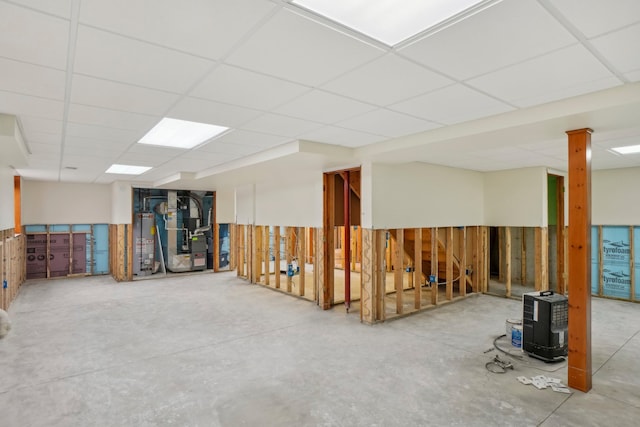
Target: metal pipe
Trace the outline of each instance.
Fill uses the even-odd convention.
[[[349,312],[351,299],[350,288],[351,260],[350,229],[350,216],[351,212],[350,205],[350,187],[349,183],[350,177],[350,172],[346,171],[343,176],[344,182],[344,228],[345,262],[345,305],[347,312]]]

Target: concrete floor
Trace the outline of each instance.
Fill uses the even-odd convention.
[[[0,426],[148,426],[163,425],[196,426],[558,426],[636,426],[640,417],[640,305],[603,299],[593,299],[593,390],[587,394],[575,391],[571,396],[519,384],[515,377],[544,374],[566,380],[566,366],[527,362],[504,374],[489,373],[484,366],[496,352],[485,353],[495,336],[504,333],[504,319],[518,317],[519,301],[481,295],[394,321],[372,326],[361,325],[357,312],[346,315],[341,307],[324,313],[311,302],[289,297],[240,280],[231,272],[115,284],[109,277],[27,282],[10,310],[14,329],[0,344]]]

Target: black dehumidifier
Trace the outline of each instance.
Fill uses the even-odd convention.
[[[567,356],[568,326],[568,301],[566,296],[557,294],[552,291],[527,293],[523,295],[523,326],[522,349],[531,356],[547,362],[554,362],[563,360]]]

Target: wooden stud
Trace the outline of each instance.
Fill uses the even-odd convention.
[[[504,239],[504,228],[500,227],[498,230],[498,248],[499,256],[499,274],[498,281],[504,283],[505,281],[505,262]]]
[[[453,241],[453,227],[447,227],[445,231],[446,231],[446,242],[445,246],[446,250],[446,300],[453,300],[453,279],[454,281],[453,272],[453,250],[454,246]]]
[[[438,242],[438,228],[431,228],[431,237],[430,235],[431,243],[431,274],[435,279],[435,281],[431,283],[431,301],[432,305],[438,305],[438,282],[441,280],[438,276],[438,249],[439,251]]]
[[[306,259],[305,255],[306,251],[306,231],[305,227],[299,227],[298,230],[298,264],[300,269],[299,278],[299,296],[305,296],[305,291]]]
[[[568,343],[568,386],[587,393],[592,386],[591,329],[591,185],[591,129],[580,129],[567,132],[568,138],[569,203],[568,270],[569,304]]]
[[[317,229],[315,234],[316,244],[315,257],[317,269],[316,276],[316,280],[314,284],[315,290],[315,299],[320,307],[324,307],[325,305],[324,299],[325,295],[323,290],[325,281],[325,253],[323,249],[325,244],[324,230],[322,227]]]
[[[462,296],[466,296],[467,274],[466,275],[467,259],[466,250],[467,238],[466,227],[462,227],[461,233],[461,241],[460,245],[461,257],[459,268],[460,275],[459,286],[459,294]]]
[[[386,253],[388,238],[388,232],[385,230],[377,230],[374,232],[375,244],[374,252],[375,278],[375,292],[374,296],[375,300],[375,312],[376,320],[383,321],[386,319],[386,304],[385,300],[386,296],[386,273],[387,269],[386,264]]]
[[[270,230],[270,226],[264,226],[263,249],[264,247],[263,256],[264,263],[265,281],[265,285],[270,286],[270,267],[271,259],[270,255],[271,249]]]
[[[281,261],[280,257],[281,251],[280,253],[281,245],[281,230],[280,226],[274,226],[274,261],[275,283],[275,288],[279,290],[281,283],[281,265],[280,267]]]
[[[285,258],[286,260],[287,272],[292,265],[293,259],[293,250],[292,246],[293,240],[293,227],[285,227]],[[291,276],[288,273],[286,276],[286,291],[290,294],[292,291],[292,287],[293,281]]]
[[[335,224],[335,173],[325,173],[323,176],[323,225],[322,238],[323,246],[322,255],[324,259],[322,266],[322,279],[320,292],[322,293],[321,306],[324,310],[331,308],[334,298],[334,281],[335,259],[335,246],[334,242]]]
[[[404,275],[404,261],[403,257],[404,253],[404,229],[396,229],[396,239],[394,251],[394,256],[393,260],[394,264],[394,282],[396,294],[396,313],[401,314],[404,312],[403,297],[403,293],[404,285],[403,281]]]
[[[511,269],[512,259],[512,250],[511,227],[506,226],[505,229],[505,273],[506,279],[505,283],[506,289],[506,297],[511,297],[512,267]]]
[[[413,273],[414,279],[414,308],[418,311],[421,307],[422,281],[422,246],[423,242],[422,233],[422,228],[415,229],[414,244],[414,269]]]
[[[363,231],[363,245],[362,249],[363,253],[362,263],[361,284],[360,315],[361,322],[369,324],[374,323],[376,319],[375,289],[376,266],[375,265],[375,230],[368,229]]]

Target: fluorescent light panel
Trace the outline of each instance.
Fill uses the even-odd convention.
[[[294,0],[290,2],[348,27],[391,46],[396,44],[430,28],[475,5],[484,0],[406,0],[401,2],[394,0]]]
[[[640,153],[640,145],[634,145],[632,146],[627,146],[612,148],[612,150],[617,152],[621,154],[627,154]]]
[[[134,175],[139,175],[151,169],[151,167],[129,165],[113,164],[105,173],[115,174]]]
[[[164,118],[145,135],[138,143],[152,145],[178,148],[189,149],[194,147],[228,130],[227,127],[168,118]]]

